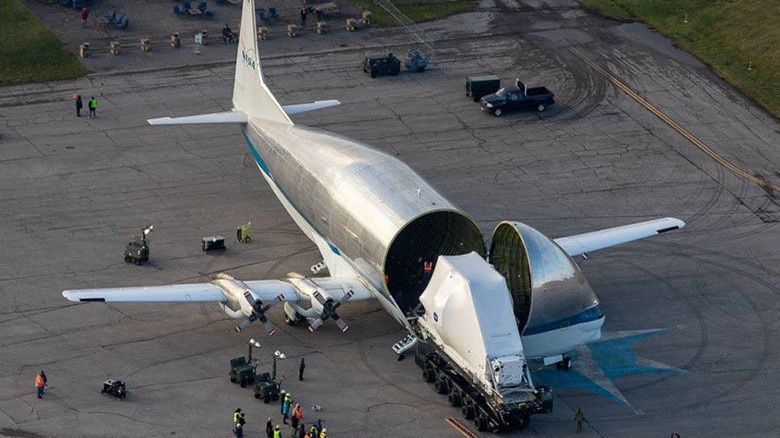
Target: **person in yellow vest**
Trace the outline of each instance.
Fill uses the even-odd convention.
[[[95,97],[93,96],[88,103],[89,114],[88,118],[96,117],[97,101]]]
[[[241,410],[242,409],[238,408],[234,411],[233,418],[233,422],[236,423],[239,421]]]
[[[278,423],[276,426],[275,424],[273,438],[281,438],[281,433],[280,426]]]
[[[320,431],[320,435],[319,438],[326,438],[326,434],[327,430],[326,428],[323,428],[321,432]]]

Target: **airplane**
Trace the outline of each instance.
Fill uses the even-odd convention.
[[[290,273],[285,278],[243,281],[222,273],[208,283],[136,287],[65,290],[62,296],[76,302],[216,302],[231,318],[242,319],[235,330],[243,330],[256,320],[261,322],[270,336],[276,331],[265,315],[271,306],[282,302],[287,324],[307,323],[312,332],[331,319],[345,332],[348,324],[338,315],[337,308],[348,302],[375,300],[411,334],[393,348],[399,355],[413,344],[415,313],[438,257],[477,253],[485,263],[477,269],[494,269],[505,277],[526,357],[567,370],[572,360],[566,355],[580,345],[598,340],[606,317],[598,299],[574,258],[591,252],[683,228],[682,220],[669,217],[554,239],[519,221],[503,221],[495,228],[489,249],[478,225],[402,161],[365,144],[337,134],[296,124],[289,116],[339,105],[335,99],[282,107],[266,84],[258,54],[254,0],[244,0],[231,111],[191,116],[149,119],[150,125],[233,124],[241,128],[247,146],[262,175],[295,223],[320,251],[323,260],[311,268],[312,276]]]

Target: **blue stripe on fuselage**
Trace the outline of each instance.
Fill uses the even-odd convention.
[[[594,321],[604,317],[605,313],[600,305],[596,305],[585,310],[575,315],[537,326],[531,327],[526,327],[521,336],[528,336],[560,329],[583,323]]]

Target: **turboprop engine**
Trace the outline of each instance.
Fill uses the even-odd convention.
[[[261,300],[256,300],[252,294],[250,287],[244,282],[224,273],[219,273],[211,283],[219,287],[228,298],[228,302],[223,304],[223,308],[232,318],[241,317],[241,314],[247,318],[236,326],[235,330],[239,332],[246,328],[254,321],[259,320],[263,325],[269,336],[275,335],[276,330],[264,314],[274,303],[264,305]]]

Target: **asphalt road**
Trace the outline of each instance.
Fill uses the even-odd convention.
[[[365,32],[358,45],[353,34],[269,40],[262,48],[269,85],[283,104],[338,98],[344,105],[301,117],[295,121],[348,135],[400,157],[478,221],[488,236],[499,220],[523,221],[554,237],[663,216],[676,216],[688,222],[682,231],[590,255],[583,268],[607,312],[604,342],[577,350],[572,371],[538,370],[535,378],[556,387],[555,413],[533,417],[531,427],[515,436],[566,436],[574,433],[573,413],[581,405],[587,417],[582,436],[602,436],[765,437],[777,434],[779,278],[778,192],[764,185],[780,185],[780,123],[752,105],[698,62],[642,26],[602,20],[570,2],[483,1],[480,12],[425,25],[436,51],[430,71],[371,80],[357,65],[363,47],[403,47],[409,36],[399,30]],[[235,127],[149,127],[145,118],[227,110],[232,90],[231,48],[224,46],[224,56],[214,62],[148,70],[140,54],[126,54],[135,72],[94,74],[77,81],[0,89],[0,432],[0,436],[31,437],[204,437],[229,436],[234,408],[247,411],[249,437],[259,436],[268,416],[279,419],[278,405],[266,406],[227,379],[228,359],[243,354],[248,337],[261,338],[264,368],[276,349],[290,357],[279,365],[287,388],[304,407],[304,423],[322,417],[331,437],[459,437],[443,419],[460,414],[423,382],[412,360],[397,362],[389,347],[405,333],[373,303],[344,306],[341,314],[351,326],[345,335],[330,323],[315,333],[284,325],[279,308],[269,312],[280,333],[269,340],[257,330],[236,335],[228,318],[215,305],[73,305],[60,296],[62,289],[203,281],[223,270],[242,279],[276,278],[292,271],[304,272],[319,259],[313,245],[297,230],[255,168]],[[543,113],[484,114],[462,93],[464,76],[488,72],[549,87],[559,103]],[[152,263],[141,268],[124,264],[121,253],[125,242],[151,221]],[[237,224],[252,220],[252,244],[230,243],[224,255],[201,253],[199,237],[216,233],[232,237]],[[132,395],[119,403],[98,393],[106,376],[127,380]],[[99,97],[98,119],[76,118],[70,94]],[[34,398],[33,377],[43,367],[51,382],[44,401]],[[307,360],[306,381],[296,381],[299,357]]]

